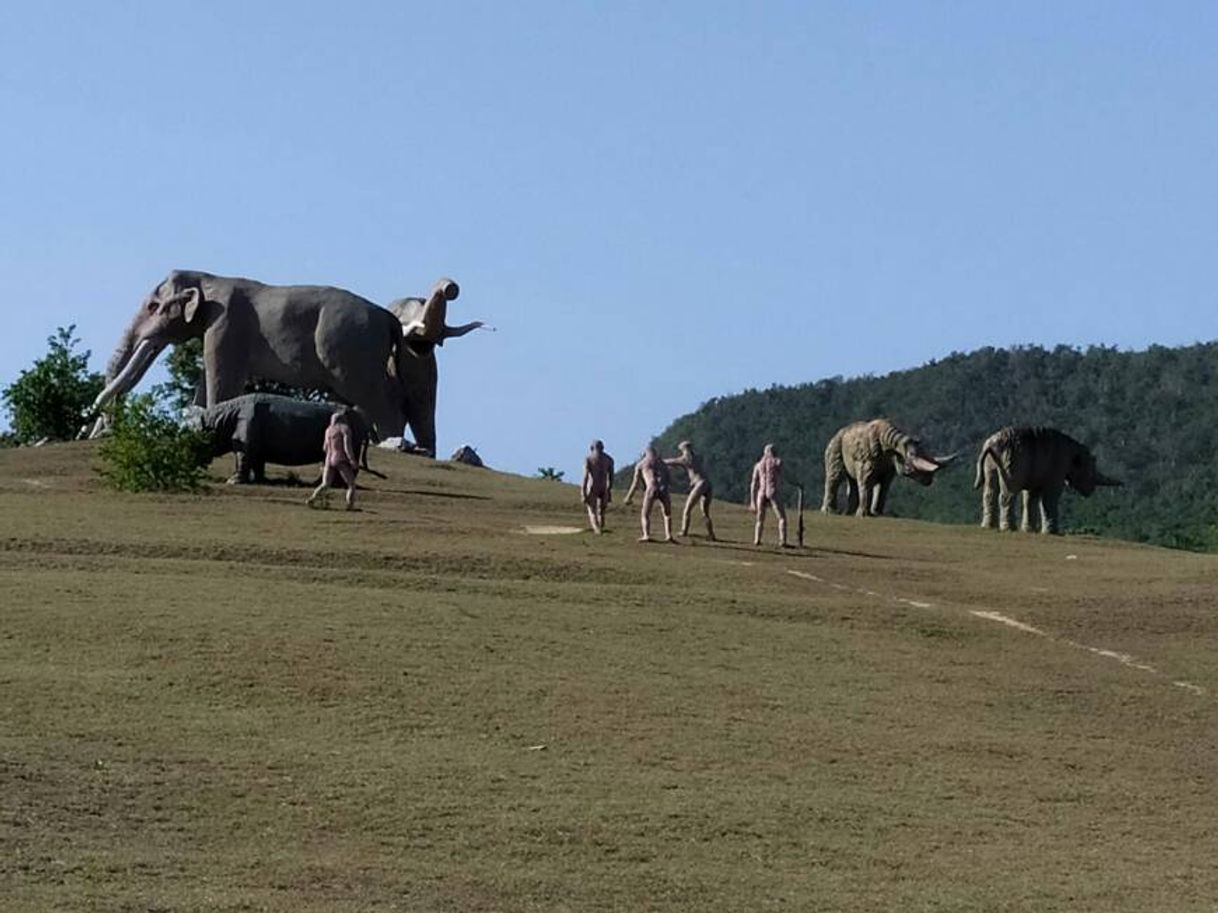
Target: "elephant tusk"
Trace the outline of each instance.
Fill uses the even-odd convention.
[[[128,391],[138,382],[159,353],[162,347],[156,345],[150,340],[142,340],[117,376],[99,393],[90,408],[90,412],[97,412],[115,397]]]

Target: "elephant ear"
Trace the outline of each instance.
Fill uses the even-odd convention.
[[[175,293],[170,297],[160,302],[159,309],[163,311],[177,306],[181,306],[183,319],[189,324],[195,321],[201,314],[205,299],[199,286],[193,285]]]
[[[186,290],[183,294],[187,297],[183,309],[183,315],[186,322],[191,323],[199,316],[205,299],[199,286],[195,286]]]

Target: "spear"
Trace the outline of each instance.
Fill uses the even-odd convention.
[[[804,515],[804,487],[801,485],[797,485],[797,503],[798,517],[797,538],[798,544],[801,548],[804,547],[805,530]]]

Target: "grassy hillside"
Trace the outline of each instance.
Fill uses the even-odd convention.
[[[91,443],[0,453],[0,910],[536,911],[615,910],[1208,911],[1218,893],[1214,695],[1218,689],[1218,623],[1212,611],[1216,558],[1081,537],[1043,539],[901,520],[810,516],[806,550],[752,549],[743,508],[718,505],[722,544],[637,545],[635,514],[613,509],[607,536],[537,534],[583,523],[574,487],[378,452],[364,512],[307,511],[300,487],[215,488],[207,497],[122,496],[99,490],[90,473]]]
[[[1063,500],[1063,527],[1157,544],[1204,550],[1218,550],[1218,343],[1179,348],[1155,347],[1143,352],[1118,352],[1110,348],[982,350],[878,378],[836,379],[790,388],[779,387],[720,398],[675,421],[658,439],[666,454],[684,437],[696,441],[709,458],[717,487],[732,497],[744,501],[750,469],[765,441],[773,441],[790,466],[791,476],[807,485],[819,506],[823,485],[823,452],[834,431],[851,421],[886,416],[943,453],[961,451],[960,464],[943,473],[931,489],[907,483],[895,485],[889,508],[895,515],[956,523],[975,523],[980,517],[979,497],[971,489],[978,446],[990,433],[1009,423],[1057,426],[1092,447],[1105,470],[1127,482],[1122,490],[1101,490],[1088,501],[1069,493]]]

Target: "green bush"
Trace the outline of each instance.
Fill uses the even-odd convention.
[[[84,419],[84,414],[103,386],[102,375],[86,370],[90,352],[77,353],[73,351],[79,340],[73,338],[75,325],[61,327],[48,340],[49,352],[3,391],[3,400],[11,418],[12,434],[19,443],[31,444],[44,438],[67,440],[74,438]]]
[[[103,440],[99,450],[103,465],[98,471],[110,486],[123,491],[193,492],[202,488],[204,467],[210,459],[210,442],[202,433],[180,426],[157,405],[153,395],[139,395],[117,404],[111,414],[111,434]]]

